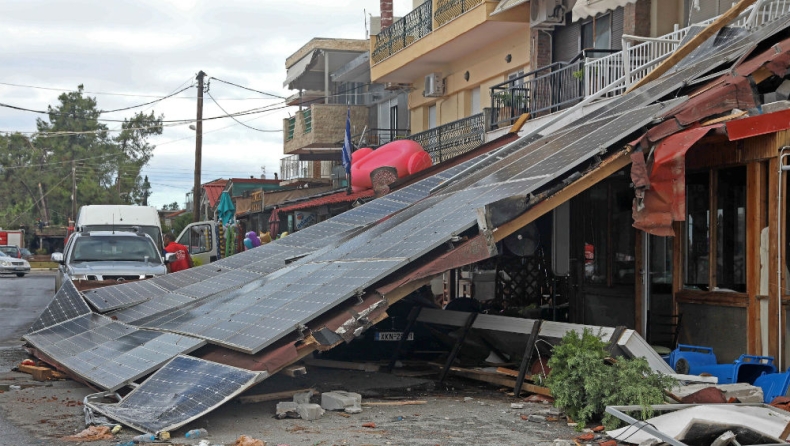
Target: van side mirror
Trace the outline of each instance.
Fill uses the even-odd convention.
[[[55,253],[51,254],[51,261],[56,263],[63,264],[64,262],[64,260],[63,253]]]
[[[167,253],[165,256],[165,264],[169,264],[175,262],[177,259],[176,253]]]

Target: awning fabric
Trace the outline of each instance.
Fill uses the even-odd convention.
[[[287,69],[286,79],[283,86],[290,89],[294,89],[289,85],[295,81],[309,70],[315,62],[320,51],[321,50],[313,50]]]
[[[524,3],[529,0],[501,0],[494,10],[491,12],[490,16],[497,14],[510,9],[514,7]]]
[[[692,128],[672,135],[660,142],[655,148],[651,166],[645,166],[644,156],[633,156],[631,175],[634,185],[649,184],[646,189],[638,190],[633,209],[634,227],[656,236],[675,236],[672,226],[673,221],[685,221],[686,212],[685,191],[685,155],[690,148],[710,131],[723,125],[719,125]]]
[[[629,3],[635,3],[637,0],[577,0],[577,1],[572,10],[572,21],[578,21],[610,10],[614,10],[619,7],[624,6]]]
[[[233,220],[235,216],[235,207],[231,198],[228,192],[223,192],[220,197],[219,204],[217,208],[217,213],[219,218],[223,224],[226,224]]]

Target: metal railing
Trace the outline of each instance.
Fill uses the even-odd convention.
[[[374,128],[365,130],[363,133],[355,134],[350,137],[356,148],[363,147],[376,148],[393,141],[401,139],[408,139],[409,133],[409,129],[389,129]],[[339,147],[342,147],[344,141],[340,140],[335,144]]]
[[[491,87],[491,113],[490,124],[491,128],[512,124],[521,114],[528,113],[533,117],[554,112],[579,102],[584,96],[584,85],[582,79],[584,63],[580,55],[569,63],[557,62],[537,70],[529,72],[500,84]]]
[[[280,172],[283,180],[291,180],[301,178],[308,178],[312,168],[311,161],[305,161],[299,160],[299,155],[291,155],[280,159]]]
[[[483,0],[438,0],[434,18],[437,28],[453,20],[466,12],[483,3]]]
[[[472,150],[485,142],[485,124],[484,113],[475,115],[442,125],[432,129],[409,136],[408,139],[418,142],[431,157],[434,164],[439,163]]]
[[[379,33],[376,41],[376,45],[371,56],[371,60],[374,65],[380,62],[410,45],[432,32],[432,1],[426,1],[389,27]]]

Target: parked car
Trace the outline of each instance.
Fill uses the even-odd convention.
[[[21,254],[23,259],[30,261],[32,259],[33,255],[33,253],[26,248],[20,248]]]
[[[69,239],[64,249],[64,253],[52,253],[51,260],[60,264],[56,276],[56,291],[67,280],[72,280],[78,289],[91,289],[120,282],[141,280],[166,274],[166,263],[153,239],[143,232],[93,231],[75,233]],[[174,255],[167,254],[168,261],[174,260]]]
[[[11,257],[18,258],[23,258],[22,251],[18,246],[14,245],[0,245],[0,251]]]
[[[0,251],[0,274],[15,274],[19,277],[23,277],[30,272],[30,264],[25,260],[9,256],[2,251]]]

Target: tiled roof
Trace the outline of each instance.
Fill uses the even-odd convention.
[[[352,202],[360,198],[372,197],[374,193],[373,189],[369,189],[364,191],[348,194],[344,191],[310,200],[279,208],[280,212],[287,212],[329,204],[337,203]]]

